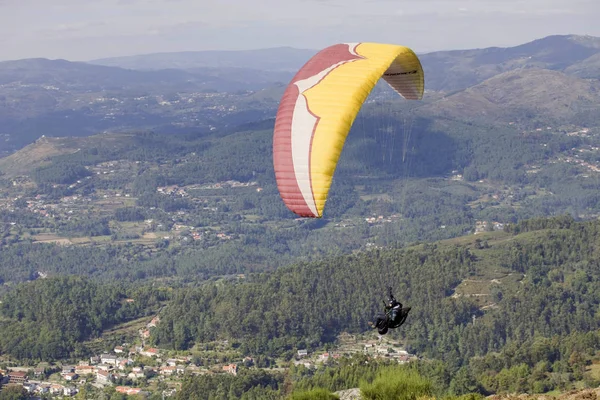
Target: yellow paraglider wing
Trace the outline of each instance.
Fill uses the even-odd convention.
[[[331,46],[319,52],[300,69],[286,89],[280,103],[276,118],[273,143],[273,155],[276,178],[281,197],[288,208],[300,216],[318,218],[322,216],[333,175],[348,133],[362,105],[375,85],[382,77],[397,92],[406,99],[417,100],[422,99],[424,88],[424,75],[419,59],[411,49],[403,46],[372,43],[350,43]]]

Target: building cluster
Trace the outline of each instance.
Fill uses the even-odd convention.
[[[500,231],[504,229],[505,224],[495,221],[491,221],[477,220],[475,224],[474,234],[479,234],[483,232],[490,231]]]

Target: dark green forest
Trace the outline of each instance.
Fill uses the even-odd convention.
[[[149,315],[159,307],[161,301],[166,298],[165,294],[150,288],[129,288],[116,284],[98,285],[82,277],[64,276],[48,279],[42,279],[19,285],[4,296],[0,308],[3,319],[0,323],[0,351],[22,361],[49,361],[81,357],[89,355],[90,350],[81,345],[84,341],[99,337],[107,329],[120,323]],[[124,301],[131,296],[135,302]]]
[[[414,367],[431,382],[437,392],[459,395],[475,391],[484,394],[504,392],[544,392],[555,389],[568,389],[577,380],[591,386],[600,384],[584,371],[600,350],[599,286],[600,276],[599,256],[600,222],[577,222],[569,216],[528,220],[507,226],[504,232],[466,240],[418,244],[405,248],[376,249],[349,255],[331,256],[319,261],[281,267],[271,273],[248,273],[245,278],[183,286],[167,292],[143,287],[134,290],[130,284],[102,283],[74,277],[37,279],[17,286],[3,297],[0,343],[3,352],[21,360],[57,359],[85,355],[87,350],[81,342],[99,335],[110,326],[146,315],[163,303],[160,324],[152,330],[151,342],[162,348],[188,349],[199,343],[228,339],[242,354],[257,357],[292,359],[297,349],[306,348],[314,350],[335,344],[340,333],[359,334],[370,330],[368,323],[379,308],[389,284],[403,303],[413,308],[407,323],[389,335],[400,338],[408,351],[422,358]],[[473,297],[453,295],[462,281],[483,276],[491,270],[523,277],[511,284],[491,284],[491,307],[482,308]],[[340,370],[332,365],[333,370],[313,376],[306,370],[292,380],[296,386],[307,390],[319,387],[332,391],[356,386],[356,380],[335,378]],[[285,377],[259,376],[249,370],[244,391],[281,390]],[[217,384],[212,379],[238,380],[231,377],[215,378],[190,378],[188,390]],[[135,298],[135,303],[122,302],[125,297]]]
[[[600,228],[599,223],[571,223],[569,228],[564,227],[564,217],[544,223],[544,229],[525,233],[512,240],[479,249],[456,245],[427,244],[412,249],[378,250],[280,269],[273,274],[255,276],[246,282],[219,287],[212,285],[180,290],[164,311],[164,319],[152,336],[157,345],[185,349],[195,342],[223,338],[239,340],[241,350],[248,354],[281,355],[305,346],[314,348],[335,341],[336,335],[344,331],[358,333],[368,329],[367,323],[376,311],[386,285],[391,284],[404,303],[413,306],[408,322],[397,332],[406,342],[408,350],[439,363],[439,385],[464,394],[470,381],[484,393],[531,390],[534,386],[537,392],[568,387],[569,381],[583,379],[583,368],[598,351],[600,343],[598,243]],[[454,288],[463,280],[479,273],[490,258],[497,266],[525,276],[516,286],[493,287],[494,306],[483,311],[468,297],[451,298]],[[533,228],[526,223],[512,228],[520,231]]]

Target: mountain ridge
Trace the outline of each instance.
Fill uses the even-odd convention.
[[[461,90],[490,78],[497,74],[526,67],[537,67],[568,72],[577,65],[600,53],[600,38],[574,35],[552,35],[513,47],[493,47],[478,49],[443,51],[424,54],[419,56],[424,66],[427,87],[434,90],[449,91]],[[588,68],[600,69],[600,65]],[[588,74],[595,74],[595,71],[589,71]],[[582,41],[588,45],[581,44]]]
[[[592,80],[587,80],[565,74],[559,71],[533,67],[509,71],[494,76],[482,82],[422,107],[421,112],[425,110],[432,114],[457,119],[496,121],[505,122],[526,122],[532,119],[552,121],[553,123],[566,122],[575,123],[577,114],[583,109],[596,108],[600,100],[600,83]]]
[[[417,54],[424,65],[426,80],[426,87],[433,90],[442,90],[449,91],[461,89],[491,77],[494,73],[503,72],[523,66],[536,66],[548,69],[566,69],[600,53],[600,37],[580,35],[551,35],[515,46],[503,47],[496,46],[461,50],[443,50]],[[291,47],[276,47],[272,48],[252,50],[166,52],[100,59],[87,61],[92,64],[119,66],[135,69],[158,69],[168,67],[188,69],[197,66],[221,67],[225,66],[234,67],[249,62],[254,68],[270,70],[286,69],[288,72],[298,70],[310,57],[319,51],[315,49],[299,49]],[[276,57],[294,57],[291,61],[286,59],[286,68],[276,67]],[[453,72],[454,79],[448,80],[448,72]],[[263,56],[268,54],[268,58],[261,62]],[[456,68],[468,69],[458,72]],[[565,64],[564,58],[571,60]],[[409,48],[411,43],[406,43]]]
[[[30,59],[0,62],[0,118],[3,124],[0,135],[6,135],[7,140],[0,144],[0,151],[13,151],[45,134],[49,136],[80,136],[110,131],[122,131],[130,129],[154,129],[161,132],[170,132],[178,129],[204,131],[232,127],[274,117],[281,94],[295,72],[284,70],[294,63],[297,68],[308,59],[312,51],[285,47],[257,51],[254,59],[247,58],[253,51],[229,51],[221,59],[227,66],[206,66],[219,62],[219,51],[216,58],[201,60],[202,52],[185,52],[199,58],[204,66],[188,64],[186,69],[151,69],[137,70],[64,60]],[[600,38],[588,36],[554,35],[512,47],[445,51],[420,55],[425,72],[426,96],[422,103],[412,104],[421,116],[474,120],[486,125],[518,121],[530,127],[549,117],[557,124],[595,125],[599,114],[596,77],[600,77]],[[281,51],[297,55],[289,59],[276,55]],[[282,57],[287,65],[283,70],[268,70],[280,68]],[[542,73],[546,79],[538,79]]]
[[[293,71],[299,68],[304,62],[319,50],[303,49],[283,46],[279,47],[250,50],[217,50],[151,53],[138,55],[97,59],[88,61],[91,64],[114,66],[135,69],[155,69],[174,68],[185,69],[203,67],[239,67],[243,65],[249,68],[279,71]],[[253,58],[259,56],[258,62]]]

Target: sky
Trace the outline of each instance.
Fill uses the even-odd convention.
[[[312,49],[318,49],[340,42],[370,41],[405,45],[420,53],[441,50],[476,48],[495,46],[509,47],[554,34],[574,34],[600,36],[600,0],[278,0],[0,0],[0,60],[7,60],[38,57],[84,61],[100,58],[162,52],[212,50],[243,50],[285,46]]]

